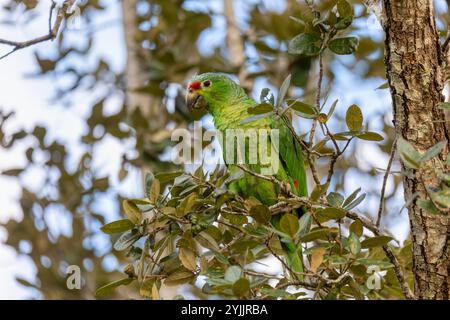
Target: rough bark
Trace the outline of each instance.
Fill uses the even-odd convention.
[[[418,150],[422,152],[443,140],[447,140],[447,146],[437,159],[428,162],[420,172],[416,170],[412,176],[404,176],[404,191],[409,213],[413,246],[413,270],[415,281],[415,294],[417,299],[450,299],[450,220],[447,214],[433,215],[421,209],[417,203],[417,199],[429,199],[424,185],[434,185],[439,182],[433,171],[438,161],[444,161],[448,153],[450,129],[445,120],[444,112],[435,106],[443,100],[443,57],[438,32],[436,27],[432,0],[383,0],[384,26],[386,34],[385,47],[385,61],[393,104],[394,121],[397,135],[406,139]]]

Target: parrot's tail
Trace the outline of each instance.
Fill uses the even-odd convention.
[[[288,266],[292,269],[292,271],[296,273],[296,274],[291,275],[296,279],[303,280],[304,276],[301,273],[305,272],[304,271],[302,248],[300,244],[297,246],[293,243],[283,243],[284,250],[286,254],[286,262]]]
[[[304,277],[302,273],[304,273],[304,268],[302,248],[301,243],[296,244],[292,242],[282,242],[282,247],[285,254],[286,264],[293,272],[292,276],[296,279],[303,281]],[[272,225],[277,229],[279,229],[279,224],[280,216],[279,215],[272,217]],[[293,213],[299,217],[300,217],[306,212],[306,208],[303,207],[296,209]]]

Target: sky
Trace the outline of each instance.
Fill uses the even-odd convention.
[[[83,119],[90,113],[91,100],[95,98],[95,94],[79,94],[74,98],[77,102],[71,109],[50,101],[54,94],[54,83],[59,80],[51,77],[34,78],[30,76],[36,69],[34,54],[35,50],[44,52],[53,48],[55,43],[47,42],[16,52],[0,62],[0,85],[2,92],[0,99],[0,107],[4,112],[15,111],[15,117],[4,130],[13,132],[19,128],[31,129],[37,124],[44,125],[48,130],[49,136],[64,142],[69,148],[74,164],[83,151],[78,141],[86,129]],[[35,271],[28,258],[16,254],[13,250],[2,244],[6,237],[6,231],[0,227],[0,299],[22,299],[30,296],[30,291],[16,283],[14,279],[16,274],[28,279],[33,279]],[[97,23],[101,24],[116,21],[96,33],[95,45],[93,49],[94,55],[106,57],[117,70],[124,67],[125,51],[123,41],[115,41],[122,38],[121,18],[118,1],[111,2],[106,13],[95,17]],[[20,187],[16,180],[0,175],[0,202],[2,206],[0,214],[0,223],[4,223],[10,219],[20,220],[22,214],[18,201],[20,197]],[[41,15],[31,23],[13,27],[1,26],[0,31],[0,38],[24,40],[34,38],[41,35],[46,31],[48,10],[50,1],[45,1],[36,9]],[[103,171],[116,172],[120,162],[120,156],[131,146],[121,145],[113,139],[106,139],[96,150],[95,165]],[[24,153],[29,142],[21,142],[13,151],[0,150],[0,171],[20,166],[26,163]],[[22,178],[32,190],[38,188],[45,177],[38,168]],[[106,106],[106,112],[112,113],[120,107],[120,101],[111,99]],[[127,188],[129,195],[136,195],[139,189],[136,184],[128,183]],[[83,34],[83,30],[72,30],[69,36],[75,38]],[[110,201],[103,201],[102,205],[107,209],[111,205]],[[0,47],[0,55],[9,48]],[[53,224],[60,226],[56,215]],[[115,151],[115,157],[110,157],[111,150]],[[7,2],[0,0],[0,7]],[[33,291],[32,297],[40,298]],[[22,17],[13,17],[20,22]],[[0,20],[4,18],[1,11]]]
[[[19,128],[32,129],[37,123],[46,126],[50,136],[57,138],[67,145],[75,162],[83,151],[78,140],[86,129],[83,119],[90,113],[89,107],[97,93],[93,92],[86,94],[75,93],[73,99],[78,102],[70,109],[50,100],[54,93],[54,86],[59,80],[52,77],[33,78],[29,75],[36,70],[34,55],[35,50],[43,52],[52,48],[56,43],[47,42],[17,52],[0,62],[0,108],[4,111],[15,111],[17,116],[7,126],[6,131],[13,131]],[[369,124],[370,129],[375,131],[381,128],[382,120],[377,118],[380,112],[391,107],[388,91],[374,90],[384,81],[378,80],[360,82],[358,77],[350,73],[337,62],[333,67],[339,75],[329,101],[339,98],[339,103],[342,107],[339,112],[343,114],[346,106],[356,102],[361,106],[365,115],[376,119]],[[0,228],[0,299],[23,299],[31,296],[39,298],[36,292],[32,292],[16,283],[14,279],[16,275],[32,280],[35,273],[34,267],[26,257],[18,255],[11,249],[3,244],[7,235],[6,230]],[[116,41],[123,38],[121,22],[120,3],[116,1],[108,1],[108,11],[94,19],[99,24],[117,21],[97,31],[93,55],[105,57],[118,71],[125,66],[125,54],[124,41]],[[95,165],[106,174],[110,174],[115,187],[130,196],[139,196],[140,188],[135,182],[139,173],[135,172],[121,185],[112,174],[117,171],[122,153],[129,152],[133,145],[120,144],[112,138],[104,140],[94,151]],[[12,219],[20,220],[22,215],[18,201],[20,197],[20,186],[14,179],[0,176],[0,224]],[[4,26],[0,29],[0,38],[13,39],[30,39],[42,34],[46,30],[49,1],[39,6],[40,17],[30,24],[25,24],[14,27]],[[362,142],[352,149],[358,157],[359,165],[368,170],[372,167],[385,168],[388,160],[387,155],[382,153],[370,142]],[[22,142],[11,151],[0,150],[0,172],[26,163],[24,152],[29,142]],[[375,179],[354,174],[345,181],[345,190],[347,195],[360,186],[377,190],[381,187],[382,174]],[[398,240],[404,240],[408,233],[408,220],[405,211],[398,216],[395,223],[388,226]],[[203,35],[199,45],[205,50],[210,46],[202,45],[214,41],[222,41],[217,35],[224,26],[224,21],[218,18],[214,22],[213,30]],[[23,178],[31,189],[38,188],[45,177],[37,167]],[[245,27],[245,6],[257,0],[236,1],[239,24]],[[375,24],[370,24],[366,30],[374,37],[382,37],[382,30]],[[111,199],[106,198],[99,204],[110,212],[118,211]],[[107,105],[107,111],[112,113],[120,107],[120,99],[111,99]],[[270,10],[282,10],[282,0],[267,1],[266,5]],[[379,203],[375,199],[369,199],[364,205],[374,213]],[[70,31],[69,35],[74,41],[84,33],[82,29]],[[208,3],[217,12],[221,12],[221,1],[213,0]],[[395,197],[399,212],[403,203],[403,196],[400,192]],[[194,9],[201,5],[200,1],[191,1],[190,5]],[[67,232],[70,227],[58,226],[62,233]],[[392,185],[389,181],[387,193],[392,193]],[[8,49],[0,46],[0,55]],[[4,13],[0,11],[0,20],[4,18]],[[12,17],[20,22],[23,17]],[[4,4],[6,0],[0,0],[0,6]],[[358,90],[353,89],[358,82]],[[116,218],[112,214],[108,220]]]

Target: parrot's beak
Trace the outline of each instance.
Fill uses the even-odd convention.
[[[195,91],[191,91],[193,92],[188,92],[186,96],[186,100],[187,106],[190,111],[192,111],[195,109],[201,109],[206,107],[206,103],[202,96]]]

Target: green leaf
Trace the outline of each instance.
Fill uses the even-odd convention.
[[[261,104],[266,103],[264,102],[268,101],[268,97],[270,92],[270,89],[268,88],[263,88],[261,91],[260,96],[260,100]]]
[[[330,233],[330,229],[328,228],[319,228],[311,231],[307,234],[304,236],[300,238],[300,241],[304,243],[312,241],[319,239],[326,239],[329,233]]]
[[[183,217],[189,213],[194,205],[197,198],[197,194],[195,193],[190,193],[187,197],[182,200],[180,204],[177,208],[176,210],[178,218],[179,217]]]
[[[354,14],[352,5],[348,2],[345,0],[339,0],[337,4],[337,10],[341,18],[349,17],[353,17]]]
[[[267,295],[271,297],[277,298],[281,298],[286,296],[290,293],[282,289],[276,289],[263,287],[260,291],[263,295]]]
[[[320,36],[316,34],[310,34],[304,33],[295,37],[289,42],[288,51],[291,55],[292,54],[307,56],[313,56],[318,55],[321,49],[322,44],[322,40]]]
[[[357,255],[361,250],[361,244],[359,240],[359,238],[355,233],[351,232],[350,233],[348,240],[348,244],[350,251],[353,255]]]
[[[344,200],[344,198],[340,193],[334,192],[330,192],[327,196],[327,200],[330,205],[337,207],[341,206]]]
[[[158,173],[154,176],[160,181],[161,184],[165,184],[166,183],[171,182],[176,178],[183,174],[183,172],[181,171],[176,171],[174,172],[168,172]]]
[[[294,215],[286,212],[280,220],[280,225],[281,231],[285,232],[286,233],[292,237],[294,237],[299,229],[299,222],[298,217]]]
[[[291,75],[288,75],[281,85],[277,98],[276,107],[278,108],[284,100],[286,96],[289,89],[291,79]]]
[[[336,24],[338,20],[336,15],[333,11],[329,11],[328,14],[326,22],[328,25],[332,26]]]
[[[421,154],[407,141],[403,138],[401,136],[398,140],[397,145],[397,149],[399,153],[399,155],[403,162],[406,167],[413,169],[418,169],[420,165],[422,158]]]
[[[383,136],[375,132],[364,132],[356,134],[355,133],[355,137],[359,138],[358,139],[370,141],[380,141],[384,140]]]
[[[202,247],[216,251],[218,251],[220,250],[219,246],[214,238],[208,233],[204,231],[202,231],[194,238]]]
[[[317,116],[316,112],[313,106],[295,99],[288,99],[286,102],[289,108],[301,113],[301,114],[305,114],[314,118]]]
[[[235,283],[237,281],[243,276],[243,272],[241,267],[236,265],[232,265],[234,266],[230,266],[226,271],[224,277],[225,280],[231,283]]]
[[[437,207],[436,209],[436,207],[431,200],[418,199],[417,202],[418,206],[423,209],[430,213],[435,214],[439,214],[441,213]]]
[[[1,172],[2,175],[11,176],[17,176],[21,174],[24,170],[24,169],[19,168],[17,169],[9,169]]]
[[[442,209],[447,210],[450,208],[450,188],[445,188],[442,190],[437,189],[429,187],[427,187],[428,192],[433,201],[437,206],[442,207]]]
[[[132,229],[135,225],[128,219],[123,219],[106,224],[100,228],[102,232],[103,232],[107,234],[121,233],[128,230]]]
[[[263,224],[267,224],[270,221],[271,217],[271,213],[268,207],[264,205],[256,205],[258,206],[253,206],[250,210],[249,215],[253,218],[259,223]]]
[[[246,224],[248,221],[247,217],[244,215],[233,214],[227,213],[222,213],[221,215],[230,222],[235,225],[241,225],[239,226]]]
[[[310,268],[313,273],[316,273],[318,268],[319,268],[323,261],[324,260],[324,256],[326,252],[327,251],[325,247],[317,247],[319,248],[314,248],[314,250],[312,250],[311,259]]]
[[[15,280],[21,284],[22,286],[35,288],[35,289],[39,290],[39,286],[30,282],[27,280],[20,277],[16,276]]]
[[[325,194],[330,184],[326,183],[322,185],[316,185],[312,191],[310,197],[312,201],[316,201],[317,200],[324,194]]]
[[[432,146],[434,147],[429,148],[422,157],[421,159],[421,163],[425,162],[429,160],[430,160],[436,156],[444,149],[447,144],[447,141],[442,141]]]
[[[450,174],[443,173],[441,170],[437,170],[437,172],[436,172],[439,179],[441,179],[443,183],[445,183],[446,186],[450,187]],[[450,163],[449,164],[450,166]]]
[[[250,114],[255,115],[269,113],[267,112],[273,111],[273,106],[269,103],[262,103],[258,105],[257,106],[248,108],[247,111]]]
[[[339,208],[329,207],[330,208],[326,208],[320,211],[320,215],[325,217],[329,219],[330,220],[331,219],[338,220],[344,218],[346,214],[345,210]]]
[[[289,16],[290,19],[301,25],[305,25],[305,21],[303,21],[303,20],[293,16]]]
[[[361,188],[356,189],[354,192],[353,191],[351,195],[344,201],[343,206],[344,207],[345,207],[351,203],[357,196],[361,190]]]
[[[152,295],[153,287],[155,283],[156,279],[154,277],[144,280],[144,281],[140,287],[140,295],[141,295],[148,298],[152,298]]]
[[[244,124],[248,123],[262,119],[269,117],[275,113],[272,112],[267,112],[269,113],[260,114],[249,117],[241,121],[240,120],[240,124]]]
[[[350,231],[351,232],[355,234],[359,237],[361,237],[363,233],[363,227],[362,222],[358,219],[351,224],[349,229]]]
[[[353,54],[356,50],[358,46],[359,43],[358,38],[354,37],[345,37],[343,38],[336,38],[330,41],[328,46],[331,51],[339,55],[344,55]]]
[[[352,24],[353,18],[352,16],[350,16],[343,18],[339,18],[337,23],[335,24],[334,28],[338,30],[342,30],[347,28],[348,27]]]
[[[437,107],[441,109],[450,109],[450,102],[442,102],[438,104]]]
[[[347,264],[347,260],[343,257],[335,255],[333,255],[329,257],[329,261],[330,261],[332,265],[343,265]]]
[[[327,120],[329,120],[334,112],[338,102],[338,99],[336,99],[331,106],[330,109],[327,114]]]
[[[134,230],[133,230],[125,232],[121,235],[115,243],[113,248],[117,251],[121,251],[125,250],[130,247],[133,243],[137,241],[140,237],[139,233]]]
[[[183,266],[189,270],[194,271],[196,270],[197,266],[195,253],[191,249],[182,247],[179,251],[179,256],[178,256]]]
[[[173,286],[182,284],[187,283],[193,280],[195,276],[192,272],[187,270],[183,268],[182,268],[180,269],[179,269],[173,273],[172,273],[165,279],[164,284],[168,286]]]
[[[389,82],[386,82],[384,83],[375,89],[376,90],[390,89],[389,88]]]
[[[368,238],[361,242],[362,249],[363,248],[370,248],[383,246],[390,242],[394,238],[387,236],[375,236],[377,237]]]
[[[346,210],[351,210],[361,203],[364,200],[366,196],[366,194],[361,194],[358,198],[353,201],[353,202],[346,206],[345,207]]]
[[[241,278],[235,282],[234,283],[232,289],[234,294],[239,297],[242,297],[246,295],[250,289],[250,283],[248,279],[245,278]]]
[[[362,127],[363,121],[363,116],[361,110],[357,105],[353,104],[348,109],[346,113],[346,122],[347,126],[350,131],[360,131]]]
[[[145,189],[147,197],[150,198],[150,193],[153,182],[155,178],[153,174],[154,173],[148,172],[145,176]]]
[[[160,181],[157,179],[155,179],[152,184],[150,189],[147,194],[148,197],[151,203],[156,203],[157,200],[160,194]]]
[[[101,298],[106,296],[108,295],[116,288],[123,285],[127,285],[131,283],[135,279],[129,278],[125,278],[110,283],[105,285],[101,287],[96,290],[95,295],[97,298]]]
[[[122,203],[123,208],[129,219],[129,220],[135,224],[139,223],[141,221],[142,215],[139,209],[136,204],[129,200],[124,200]]]
[[[312,221],[311,214],[307,212],[300,217],[299,222],[299,236],[302,237],[307,234],[310,230],[311,229]]]
[[[361,258],[362,259],[358,259],[357,262],[363,265],[370,266],[377,266],[381,268],[379,269],[385,269],[394,267],[395,266],[391,263],[386,261],[377,260],[373,259],[369,259]]]

